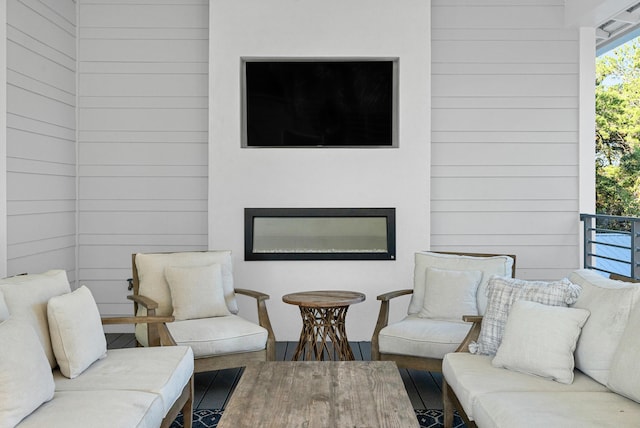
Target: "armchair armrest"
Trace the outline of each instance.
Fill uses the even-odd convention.
[[[147,338],[149,346],[165,346],[176,345],[166,325],[166,322],[174,322],[174,317],[156,317],[156,309],[160,306],[156,301],[146,296],[138,294],[128,295],[127,299],[134,301],[134,313],[137,314],[137,309],[139,305],[146,309],[146,317],[142,316],[138,316],[130,317],[134,320],[131,322],[137,324],[140,323],[147,323]],[[172,318],[164,321],[153,321],[162,318]]]
[[[469,331],[466,336],[458,347],[455,352],[469,352],[468,348],[470,343],[477,340],[479,336],[483,317],[479,315],[466,315],[462,317],[463,321],[473,323]]]
[[[127,299],[131,300],[147,309],[147,314],[151,315],[155,314],[155,309],[157,309],[159,305],[156,301],[150,298],[143,295],[127,295]],[[153,313],[149,312],[153,311]]]
[[[146,324],[155,326],[159,339],[159,346],[175,346],[176,344],[166,326],[166,322],[174,322],[174,316],[133,316],[131,317],[105,317],[101,318],[102,324],[105,325],[128,324],[146,323]]]
[[[414,290],[410,289],[405,289],[401,290],[398,290],[385,293],[377,296],[377,300],[384,302],[388,301],[392,299],[403,295],[412,294]]]
[[[389,309],[390,300],[404,295],[413,294],[413,289],[402,289],[381,294],[377,296],[377,300],[381,300],[381,303],[377,321],[373,334],[371,342],[371,352],[372,360],[380,360],[379,345],[379,332],[388,325]]]
[[[235,288],[235,293],[238,294],[247,296],[256,299],[258,316],[259,325],[266,329],[268,333],[266,351],[267,349],[267,361],[275,361],[275,336],[270,321],[265,302],[271,297],[264,293],[252,290],[240,288]]]

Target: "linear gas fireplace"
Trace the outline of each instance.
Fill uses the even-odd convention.
[[[245,208],[245,260],[395,260],[395,208]]]

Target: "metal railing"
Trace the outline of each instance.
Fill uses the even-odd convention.
[[[580,219],[583,223],[584,267],[596,270],[605,274],[617,274],[633,278],[640,279],[640,218],[634,217],[586,214],[581,214]]]

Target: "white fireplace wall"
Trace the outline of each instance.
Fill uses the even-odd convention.
[[[236,286],[260,290],[271,295],[268,305],[277,340],[297,340],[301,322],[298,308],[282,302],[281,296],[289,292],[322,289],[356,290],[366,293],[367,300],[350,308],[347,320],[349,340],[370,340],[379,307],[376,295],[391,290],[411,287],[414,251],[429,248],[430,100],[430,2],[422,0],[329,0],[320,2],[312,0],[212,0],[210,4],[209,137],[209,248],[233,250]],[[258,149],[240,148],[240,60],[242,56],[287,57],[399,57],[399,147],[391,149]],[[353,207],[396,207],[397,261],[243,261],[243,210],[247,207],[299,207],[326,208]],[[255,302],[240,300],[241,311],[252,313]],[[392,316],[406,309],[406,301],[392,306]]]

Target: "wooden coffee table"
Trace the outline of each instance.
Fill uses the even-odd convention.
[[[332,359],[333,353],[328,346],[330,340],[337,360],[354,360],[354,356],[347,338],[345,326],[347,311],[350,305],[364,301],[366,296],[360,292],[331,290],[315,291],[300,292],[284,295],[282,299],[285,303],[293,304],[299,306],[303,324],[298,344],[292,360],[317,360]]]
[[[320,362],[303,361],[297,362],[261,362],[247,366],[218,424],[218,428],[270,428],[296,427],[319,428],[354,427],[378,427],[419,428],[417,419],[395,363],[386,361],[356,361],[350,362],[336,361]]]

